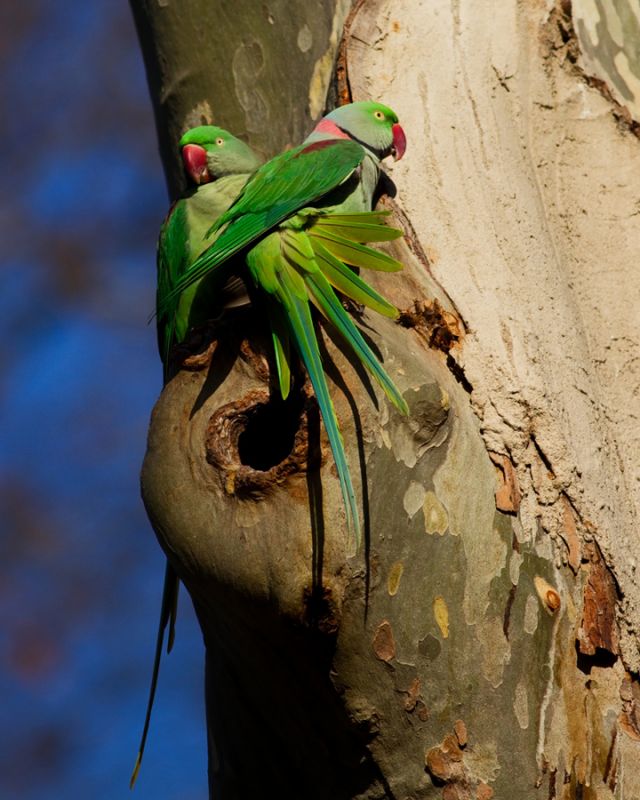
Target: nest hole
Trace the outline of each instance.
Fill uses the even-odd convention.
[[[271,399],[266,403],[258,405],[249,416],[245,428],[239,436],[237,445],[239,458],[241,464],[254,470],[265,472],[282,463],[293,451],[296,435],[299,429],[301,414],[303,407],[303,397],[298,393],[284,401],[277,399]]]

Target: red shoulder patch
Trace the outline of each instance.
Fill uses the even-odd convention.
[[[337,143],[337,139],[328,139],[326,140],[321,140],[310,144],[303,148],[295,157],[296,158],[304,154],[307,154],[316,151],[320,151],[325,149],[328,147],[333,146]]]
[[[314,128],[314,132],[329,134],[333,137],[339,139],[350,139],[349,135],[342,130],[332,121],[324,117]]]

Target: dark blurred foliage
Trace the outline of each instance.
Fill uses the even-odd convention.
[[[139,477],[149,413],[160,389],[160,366],[155,347],[155,331],[146,321],[153,306],[155,238],[167,201],[143,67],[127,3],[104,0],[82,3],[77,0],[3,2],[0,17],[2,146],[0,235],[2,239],[0,386],[0,685],[1,697],[0,798],[182,799],[207,797],[203,690],[203,649],[188,596],[183,591],[176,648],[164,661],[145,762],[133,795],[127,790],[146,703],[164,563],[139,498]]]

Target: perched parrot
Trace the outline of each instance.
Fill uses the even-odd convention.
[[[186,132],[179,143],[186,172],[197,187],[191,194],[174,203],[160,231],[157,260],[157,318],[159,347],[166,379],[170,349],[174,344],[183,340],[189,329],[215,315],[216,306],[220,307],[221,275],[210,286],[196,281],[183,292],[173,307],[161,310],[167,296],[199,255],[210,244],[204,237],[210,227],[231,205],[252,173],[259,167],[262,161],[249,146],[225,130],[215,126],[199,126]],[[225,303],[232,306],[233,301],[226,286]]]
[[[305,366],[315,392],[335,460],[349,527],[359,547],[361,535],[355,496],[336,415],[326,381],[309,303],[313,304],[379,382],[394,405],[403,413],[408,413],[406,403],[336,296],[334,290],[389,317],[397,317],[397,310],[347,266],[393,271],[403,268],[396,260],[362,243],[394,239],[402,233],[382,223],[386,212],[370,211],[380,172],[380,160],[391,154],[401,159],[406,147],[405,135],[393,110],[378,103],[367,101],[341,106],[323,118],[303,144],[271,159],[253,174],[229,209],[210,228],[209,235],[216,234],[210,246],[191,264],[160,303],[159,313],[169,315],[181,296],[195,283],[222,270],[237,253],[246,250],[245,260],[252,280],[267,302],[281,394],[286,399],[290,388],[290,343],[291,339]]]
[[[190,194],[174,203],[161,228],[157,256],[157,307],[208,244],[204,237],[211,224],[227,210],[250,176],[262,162],[249,146],[225,130],[215,126],[200,126],[187,131],[179,143],[185,170],[197,188]],[[220,280],[210,281],[206,278],[194,283],[180,295],[179,300],[169,312],[157,312],[158,344],[163,366],[164,382],[169,378],[169,357],[172,346],[184,339],[190,328],[201,323],[214,314],[224,287],[226,305],[234,305],[234,298],[229,296],[229,285],[222,286]],[[160,618],[148,704],[137,759],[131,779],[131,788],[135,783],[144,751],[157,684],[165,631],[169,624],[167,652],[171,650],[174,641],[179,579],[167,560],[165,573]]]

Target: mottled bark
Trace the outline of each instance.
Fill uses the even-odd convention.
[[[615,84],[633,72],[604,35],[605,29],[622,49],[632,12],[595,20],[600,4],[543,4],[503,3],[499,17],[472,0],[404,3],[401,15],[392,0],[372,0],[359,6],[345,43],[353,98],[379,97],[397,110],[408,134],[409,151],[393,171],[407,240],[394,250],[407,266],[401,275],[374,275],[374,284],[403,310],[400,324],[366,313],[361,320],[411,407],[410,418],[401,419],[325,335],[326,355],[333,363],[333,395],[355,481],[362,495],[367,547],[352,553],[334,467],[308,387],[299,384],[286,408],[270,398],[270,347],[264,322],[248,308],[192,338],[192,355],[164,391],[154,411],[143,473],[144,499],[158,535],[192,596],[206,641],[211,796],[218,798],[515,798],[640,798],[639,588],[636,573],[640,486],[637,456],[640,370],[638,324],[640,218],[633,179],[640,164],[632,107],[622,107],[603,76],[583,62],[579,36],[590,35],[591,63],[615,64]],[[272,149],[304,134],[306,101],[295,101]],[[239,99],[229,95],[217,102],[224,122],[232,127]],[[259,39],[270,59],[288,55],[279,44],[275,37]],[[173,139],[200,95],[195,93],[172,122]],[[232,52],[224,48],[205,56],[227,71]],[[274,83],[264,96],[271,110],[280,101]],[[238,20],[233,47],[246,40],[244,20]],[[171,37],[155,49],[181,48]]]
[[[286,145],[299,142],[307,133],[312,123],[322,115],[342,25],[350,5],[350,0],[324,0],[318,3],[295,3],[279,0],[257,3],[252,0],[130,0],[142,48],[156,119],[160,148],[171,196],[176,197],[185,189],[185,181],[177,150],[177,142],[184,131],[197,124],[215,123],[231,130],[265,155],[272,156]]]

